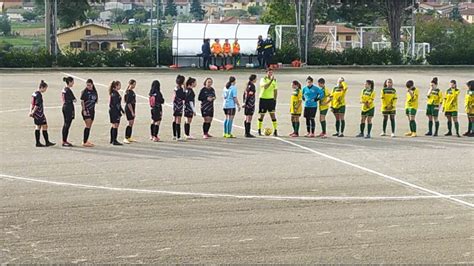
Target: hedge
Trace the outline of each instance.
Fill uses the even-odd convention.
[[[459,47],[455,48],[451,48],[441,49],[432,50],[430,54],[426,57],[429,64],[436,65],[474,65],[474,48],[464,48]]]

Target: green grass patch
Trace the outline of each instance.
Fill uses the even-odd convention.
[[[45,37],[43,36],[38,36],[37,38],[31,37],[26,37],[18,36],[20,37],[6,36],[0,36],[0,42],[5,42],[11,44],[15,47],[24,47],[29,48],[33,47],[35,43],[40,47],[44,47],[45,43]]]

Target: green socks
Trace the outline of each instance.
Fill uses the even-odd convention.
[[[320,123],[321,125],[323,135],[324,134],[326,134],[326,121],[321,121]]]

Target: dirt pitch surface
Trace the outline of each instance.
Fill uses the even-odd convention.
[[[150,115],[146,96],[153,79],[160,79],[166,100],[170,102],[176,73],[90,72],[14,72],[0,74],[1,155],[0,166],[0,263],[330,263],[474,263],[474,228],[473,137],[403,137],[408,125],[404,115],[405,81],[413,78],[420,89],[420,110],[425,108],[425,94],[432,76],[438,76],[444,91],[452,78],[463,84],[473,76],[471,70],[442,70],[426,71],[306,70],[299,72],[275,72],[280,85],[277,112],[281,137],[261,137],[250,140],[242,137],[243,113],[237,113],[234,130],[238,139],[222,139],[222,100],[216,102],[216,117],[211,129],[212,139],[201,140],[202,117],[196,116],[191,129],[197,140],[177,143],[171,140],[171,109],[166,105],[161,130],[162,143],[149,142]],[[287,137],[291,127],[289,112],[290,83],[294,78],[303,82],[308,75],[325,78],[332,87],[339,76],[344,76],[349,85],[345,138],[312,139]],[[96,148],[80,148],[84,123],[80,114],[80,104],[76,103],[76,118],[72,124],[70,139],[76,147],[34,148],[34,122],[27,115],[32,93],[42,78],[50,85],[44,97],[51,139],[59,144],[62,124],[60,92],[63,86],[62,76],[75,76],[74,93],[78,99],[88,77],[95,80],[100,97],[91,138]],[[134,135],[138,142],[120,147],[108,145],[109,131],[107,84],[118,79],[125,83],[131,78],[137,79],[138,107]],[[384,78],[393,78],[399,94],[396,138],[381,137],[380,90]],[[355,138],[359,128],[360,112],[358,97],[363,83],[370,78],[377,82],[377,106],[372,140]],[[182,72],[197,78],[200,85],[207,75],[213,76],[219,97],[230,72]],[[250,72],[234,72],[240,96]],[[427,120],[423,109],[417,115],[419,136],[426,132]],[[466,131],[467,117],[460,107],[461,131]],[[328,114],[328,133],[334,133],[334,115]],[[123,117],[118,140],[123,139],[126,121]],[[441,134],[446,133],[446,118],[441,115]],[[270,119],[265,118],[265,127],[271,127]],[[466,92],[463,85],[460,106]],[[306,129],[302,118],[302,132]]]

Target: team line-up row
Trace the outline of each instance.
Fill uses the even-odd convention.
[[[291,83],[292,91],[290,102],[290,111],[293,130],[290,137],[299,137],[301,114],[306,120],[306,137],[315,137],[326,138],[326,115],[330,109],[336,118],[335,126],[336,132],[333,136],[344,137],[346,104],[345,97],[349,88],[343,77],[339,78],[335,87],[330,90],[325,84],[325,80],[321,77],[315,84],[312,77],[308,77],[304,87],[296,79]],[[438,115],[441,109],[446,115],[448,132],[444,135],[453,135],[452,128],[454,121],[455,135],[460,138],[458,116],[458,99],[460,91],[455,80],[451,80],[449,88],[444,93],[438,86],[438,78],[433,78],[426,96],[427,102],[428,132],[424,135],[437,137],[439,129]],[[226,117],[224,121],[224,138],[236,138],[232,133],[234,115],[243,108],[245,117],[245,138],[255,138],[251,133],[251,122],[256,109],[257,89],[256,91],[257,75],[251,74],[244,90],[242,104],[239,100],[235,77],[231,76],[222,91],[223,109]],[[112,81],[109,87],[110,144],[123,145],[117,139],[121,116],[125,114],[128,122],[123,143],[129,144],[134,141],[132,134],[135,118],[136,96],[135,91],[136,81],[132,79],[128,83],[124,96],[124,107],[120,91],[122,86],[120,81]],[[172,102],[173,112],[173,140],[184,140],[181,136],[181,123],[184,115],[184,131],[186,140],[195,139],[191,134],[191,124],[197,112],[195,90],[197,83],[195,78],[190,77],[186,80],[184,76],[178,74]],[[278,83],[272,70],[267,70],[266,75],[259,80],[258,135],[271,135],[278,136],[278,125],[275,113],[278,94]],[[42,94],[47,91],[48,85],[42,80],[37,90],[33,93],[30,114],[36,126],[35,133],[36,147],[56,145],[49,140],[47,121],[44,111]],[[93,81],[88,79],[80,97],[81,107],[81,114],[85,123],[82,146],[87,147],[95,146],[88,140],[95,115],[95,108],[99,97]],[[375,97],[374,80],[367,80],[360,95],[361,111],[360,133],[356,137],[371,138],[372,121],[375,111]],[[217,98],[212,78],[206,78],[196,100],[201,102],[201,114],[204,120],[202,127],[204,140],[212,137],[209,132],[214,115],[214,103]],[[74,119],[76,98],[73,92],[74,81],[73,77],[64,77],[66,86],[62,91],[62,110],[64,121],[62,132],[62,146],[68,147],[73,146],[68,140],[69,130]],[[397,100],[397,92],[391,79],[387,79],[384,83],[380,96],[382,104],[383,124],[381,136],[385,136],[389,118],[391,125],[391,136],[395,137],[395,120]],[[153,80],[149,94],[149,103],[151,116],[150,139],[155,142],[160,142],[159,131],[163,113],[162,106],[165,102],[159,80]],[[405,111],[409,124],[410,131],[405,136],[417,137],[417,127],[415,119],[419,103],[420,92],[411,79],[406,84],[406,94]],[[474,79],[466,83],[465,109],[468,120],[468,128],[464,136],[474,136]],[[316,123],[315,118],[319,107],[321,134],[315,135]],[[271,118],[273,129],[263,127],[264,116],[268,113]],[[40,142],[41,130],[46,144]]]

